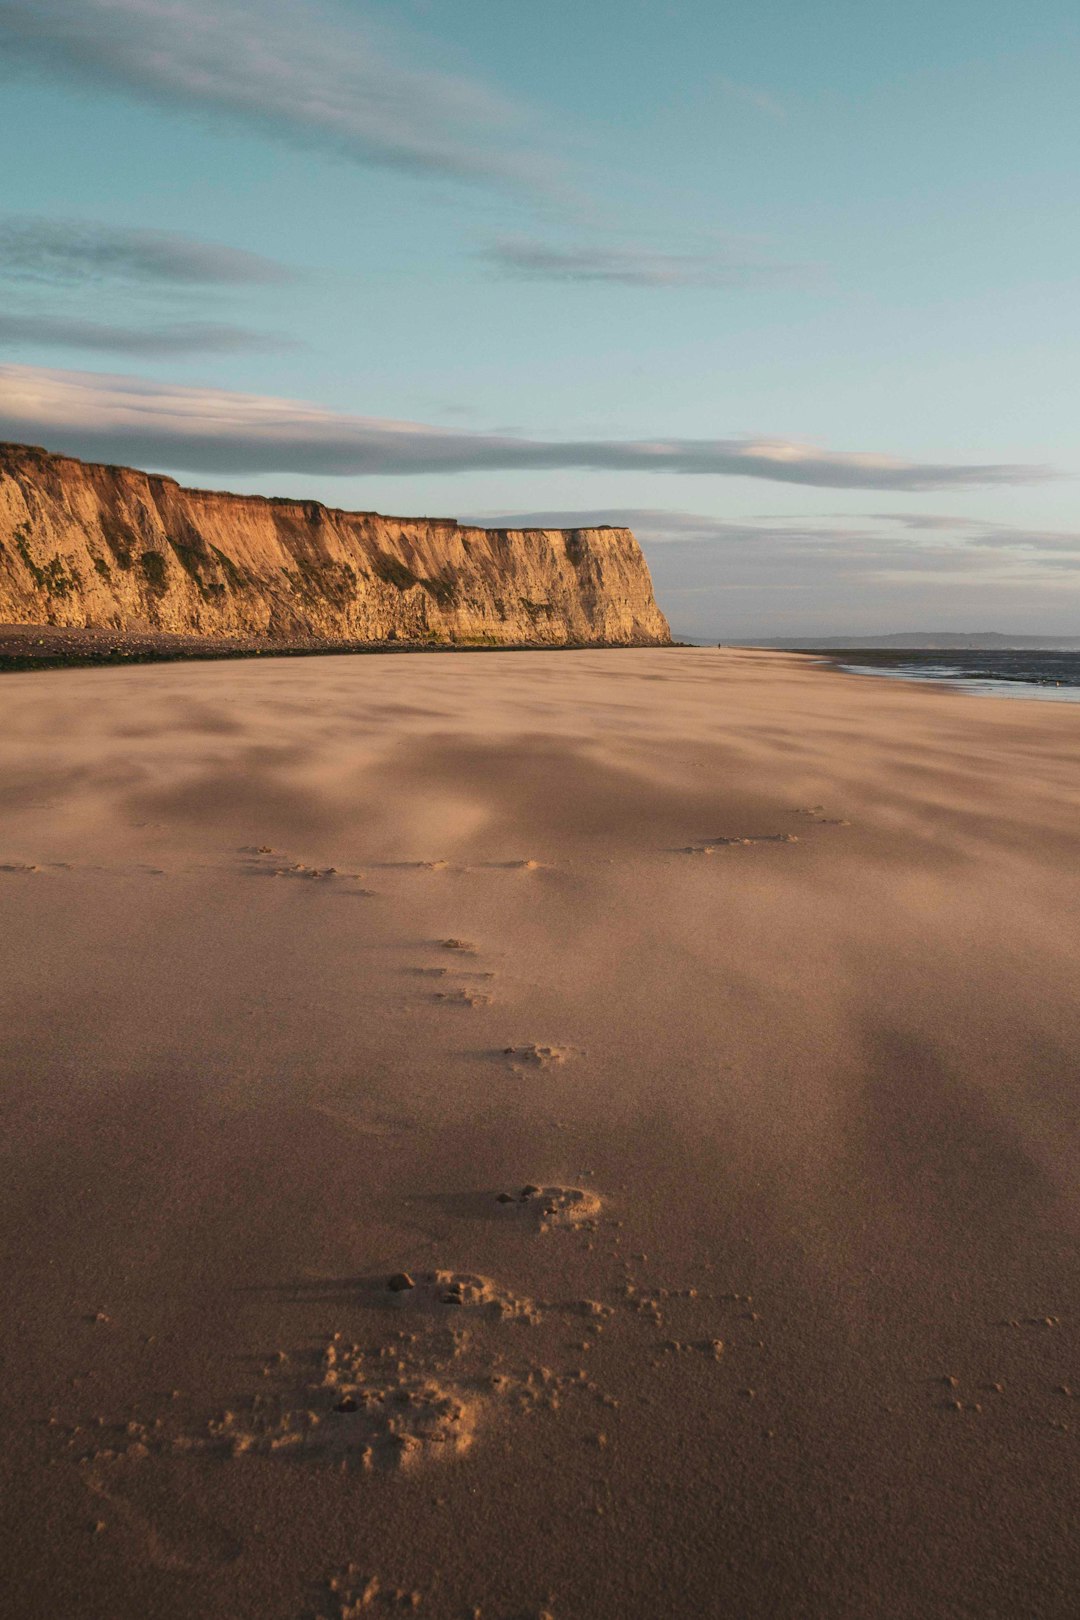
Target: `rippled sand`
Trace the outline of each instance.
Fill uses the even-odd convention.
[[[414,1611],[437,1620],[663,1620],[667,1617],[1073,1616],[1080,1574],[1074,1507],[1080,1437],[1080,1103],[1080,709],[986,699],[847,676],[780,653],[662,650],[275,661],[45,672],[0,677],[0,956],[4,1269],[1,1524],[12,1614],[112,1620],[294,1620]]]

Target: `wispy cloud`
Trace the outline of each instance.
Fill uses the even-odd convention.
[[[790,519],[779,522],[752,520],[735,522],[692,512],[652,508],[596,508],[495,514],[477,521],[512,528],[578,528],[605,524],[630,528],[647,547],[683,556],[711,554],[722,558],[725,575],[733,584],[762,579],[780,569],[788,579],[799,576],[807,566],[824,567],[844,574],[950,570],[990,566],[990,559],[977,557],[973,561],[956,545],[916,543],[874,527]]]
[[[48,73],[90,87],[125,92],[166,107],[213,116],[293,143],[324,148],[361,163],[387,166],[423,175],[506,182],[541,181],[547,172],[519,143],[519,112],[483,86],[452,71],[417,64],[415,40],[407,53],[394,46],[369,17],[362,25],[346,5],[299,0],[261,0],[256,8],[242,0],[0,0],[0,44],[9,64],[32,65]]]
[[[1080,554],[1080,533],[996,526],[988,526],[986,530],[972,539],[972,544],[983,548],[999,550],[1016,550],[1024,552]]]
[[[297,281],[300,273],[274,261],[249,252],[167,230],[126,228],[93,221],[0,215],[0,276],[12,280],[54,283],[83,283],[90,279],[114,279],[155,286],[253,286]]]
[[[178,356],[197,353],[234,353],[275,351],[294,346],[288,338],[251,331],[229,323],[182,321],[142,327],[111,324],[60,316],[6,314],[0,311],[0,342],[13,346],[63,348],[133,356]]]
[[[305,472],[336,475],[451,473],[477,471],[590,469],[611,472],[662,472],[691,475],[738,476],[820,487],[910,490],[1025,483],[1051,476],[1049,469],[1024,465],[917,464],[882,454],[829,450],[778,439],[538,440],[337,413],[305,402],[87,372],[0,365],[0,435],[15,439],[33,437],[78,455],[156,463],[180,469],[216,472]]]
[[[1080,553],[1080,532],[1043,529],[1004,523],[1000,521],[935,513],[874,513],[872,517],[913,530],[927,532],[955,532],[973,546],[994,550],[1049,553]]]
[[[940,513],[901,513],[875,512],[868,515],[872,520],[896,524],[913,531],[926,532],[954,531],[970,528],[981,528],[986,526],[979,520]]]
[[[703,252],[666,253],[640,246],[552,245],[527,236],[505,237],[481,249],[477,256],[503,274],[517,279],[581,283],[613,283],[636,287],[663,288],[695,286],[741,288],[772,285],[805,275],[806,266],[774,262],[746,254],[745,244],[734,243]]]

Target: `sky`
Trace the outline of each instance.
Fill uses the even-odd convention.
[[[1078,209],[1080,16],[1074,0],[907,0],[903,7],[872,0],[550,0],[531,8],[474,0],[0,0],[0,138],[8,155],[0,197],[0,437],[170,473],[194,485],[316,498],[332,506],[520,525],[628,524],[638,534],[675,634],[721,640],[939,630],[1080,634],[1080,213]]]

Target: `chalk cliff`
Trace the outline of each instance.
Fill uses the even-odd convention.
[[[637,541],[628,529],[505,530],[464,527],[453,520],[397,518],[331,509],[316,503],[186,489],[170,478],[125,468],[83,462],[26,445],[0,444],[0,622],[147,629],[215,636],[319,637],[422,642],[656,644],[671,640]]]

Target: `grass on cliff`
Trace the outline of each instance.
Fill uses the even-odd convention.
[[[81,576],[71,564],[66,565],[60,555],[55,555],[42,565],[35,563],[29,551],[28,540],[31,532],[29,523],[23,523],[15,529],[14,538],[17,551],[32,578],[37,589],[43,590],[50,596],[64,597],[77,591],[81,586]]]
[[[163,554],[153,551],[145,551],[140,555],[139,560],[149,590],[155,594],[164,594],[168,589],[168,571],[166,559]]]

